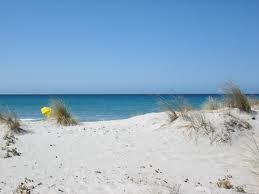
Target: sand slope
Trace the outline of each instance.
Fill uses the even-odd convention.
[[[184,194],[207,193],[238,193],[233,189],[221,189],[217,187],[216,183],[219,178],[230,177],[231,183],[235,186],[242,186],[247,193],[259,193],[259,182],[256,176],[251,171],[249,164],[244,160],[251,155],[245,145],[252,145],[251,136],[259,136],[259,118],[256,111],[254,121],[251,115],[240,113],[236,110],[232,110],[232,112],[247,121],[254,127],[250,130],[232,133],[231,138],[231,143],[219,143],[211,144],[206,136],[199,136],[196,141],[187,135],[186,124],[181,118],[170,124],[166,113],[152,113],[123,120],[99,122],[87,122],[73,127],[62,127],[52,122],[42,121],[23,121],[23,127],[28,133],[15,136],[18,138],[12,146],[17,148],[21,155],[8,158],[4,158],[5,151],[0,149],[0,193],[12,193],[20,183],[26,181],[26,186],[34,186],[32,193],[132,193],[180,193]],[[222,129],[226,112],[222,111],[206,112],[205,114],[217,128]],[[2,137],[4,136],[4,128],[2,125],[0,145],[4,147],[5,141]]]

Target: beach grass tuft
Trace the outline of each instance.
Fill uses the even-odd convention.
[[[211,96],[209,96],[207,101],[203,104],[203,109],[206,110],[217,110],[223,107],[223,106],[222,102],[221,102],[215,98]]]
[[[244,148],[245,148],[247,152],[248,150],[249,155],[245,155],[245,161],[250,165],[250,169],[253,173],[259,177],[259,141],[258,136],[256,139],[253,135],[252,140],[253,144],[251,145],[245,145]]]
[[[180,96],[176,96],[178,97],[174,97],[172,100],[172,103],[174,106],[177,112],[179,112],[179,115],[182,116],[183,116],[188,113],[188,112],[193,110],[193,108],[184,97]]]
[[[174,96],[173,98],[169,99],[165,99],[164,97],[160,96],[159,95],[160,101],[161,103],[163,108],[167,111],[168,115],[169,116],[171,121],[173,121],[175,120],[179,117],[185,117],[183,116],[189,112],[189,111],[193,110],[192,106],[181,96]]]
[[[52,114],[52,118],[53,118],[58,122],[56,123],[66,126],[75,125],[79,124],[78,123],[75,118],[74,118],[69,110],[63,101],[59,99],[56,99],[51,101]]]
[[[241,91],[239,87],[232,82],[227,82],[223,88],[224,96],[224,102],[225,106],[233,108],[237,108],[242,111],[251,113],[251,107],[249,103],[248,99],[245,94]]]
[[[191,137],[194,131],[194,133],[196,141],[199,134],[204,135],[209,137],[210,141],[210,143],[212,143],[217,140],[216,139],[215,133],[215,129],[212,125],[210,121],[206,119],[204,114],[202,112],[198,111],[194,111],[186,113],[185,113],[182,118],[189,123],[189,124],[188,128],[190,129],[189,134]]]
[[[250,106],[256,109],[258,109],[259,107],[259,99],[255,97],[248,97],[248,99]]]
[[[168,102],[167,101],[165,98],[159,95],[160,103],[166,111],[168,115],[169,119],[170,117],[170,122],[171,122],[175,121],[178,117],[178,116],[175,111],[171,104]]]
[[[0,113],[0,122],[6,125],[11,132],[20,133],[24,131],[25,130],[21,129],[21,126],[19,118],[18,118],[16,113],[14,112],[2,112],[4,113]]]

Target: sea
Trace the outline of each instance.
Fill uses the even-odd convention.
[[[148,113],[164,111],[167,106],[164,101],[172,106],[176,106],[176,102],[183,102],[190,105],[196,109],[200,109],[207,100],[209,96],[219,99],[223,97],[219,94],[165,94],[155,95],[133,94],[127,95],[125,94],[121,95],[117,94],[103,95],[64,94],[60,95],[0,95],[0,112],[15,112],[20,119],[29,120],[39,120],[43,119],[40,109],[45,106],[49,106],[52,100],[60,100],[64,102],[72,114],[80,121],[97,121],[108,120],[125,119],[131,117]]]

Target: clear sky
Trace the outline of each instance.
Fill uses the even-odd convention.
[[[255,0],[210,0],[199,1],[161,0],[122,0],[118,1],[98,0],[93,1],[63,0],[16,0],[2,1],[0,3],[0,93],[166,93],[170,92],[179,93],[215,93],[225,80],[233,80],[243,88],[246,92],[259,93],[259,1]]]

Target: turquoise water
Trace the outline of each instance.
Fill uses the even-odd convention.
[[[48,105],[51,99],[59,98],[63,100],[69,107],[71,112],[75,115],[75,117],[81,121],[93,121],[104,120],[121,119],[128,118],[132,116],[153,112],[158,112],[162,110],[161,103],[157,95],[153,95],[0,95],[0,111],[5,111],[8,109],[17,112],[19,118],[24,119],[42,119],[40,108]],[[201,95],[179,95],[182,97],[192,105],[193,107],[198,108],[207,100],[208,96],[213,96],[219,98],[221,97],[218,95],[208,95],[203,94]],[[167,99],[171,99],[173,95],[161,95]],[[178,94],[173,96],[179,96]]]

